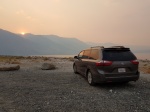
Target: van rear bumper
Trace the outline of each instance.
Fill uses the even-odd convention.
[[[120,82],[133,81],[137,81],[139,79],[140,73],[139,72],[135,74],[124,74],[120,76],[119,77],[117,73],[116,77],[115,74],[112,78],[111,76],[109,77],[105,77],[107,76],[109,75],[102,74],[98,74],[96,76],[95,74],[93,78],[95,83],[109,82]]]
[[[132,81],[137,81],[139,78],[139,76],[125,76],[123,77],[108,77],[110,78],[106,77],[105,80],[105,82],[119,82]]]

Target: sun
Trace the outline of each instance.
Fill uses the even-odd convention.
[[[22,35],[25,35],[25,32],[21,32]]]

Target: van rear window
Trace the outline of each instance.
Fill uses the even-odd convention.
[[[127,50],[104,50],[103,53],[103,60],[116,61],[128,61],[138,59],[136,57],[131,51]]]

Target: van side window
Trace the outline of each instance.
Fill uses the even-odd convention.
[[[90,54],[90,50],[85,50],[83,55],[83,59],[88,59]]]
[[[84,51],[81,51],[78,56],[80,58],[84,57],[83,56]]]
[[[97,49],[93,49],[91,50],[90,59],[97,60],[99,57],[99,53]]]

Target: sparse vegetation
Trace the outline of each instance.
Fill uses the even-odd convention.
[[[69,56],[68,60],[73,62],[74,60],[74,58],[70,57]]]
[[[31,61],[36,63],[40,61],[38,60],[32,59]]]
[[[15,60],[18,59],[16,60],[21,59],[25,59],[25,57],[21,56],[0,56],[0,61],[8,61]]]
[[[13,61],[9,63],[13,64],[21,64],[21,62],[17,61]]]
[[[3,62],[9,64],[21,64],[20,60],[23,59],[24,59],[24,57],[18,56],[0,56],[0,62]]]
[[[33,57],[30,56],[26,57],[26,59],[33,59],[31,58]]]
[[[50,59],[48,57],[44,57],[43,60],[46,61]]]
[[[139,68],[141,72],[145,73],[146,74],[150,74],[150,62],[149,64],[150,61],[148,60],[139,60],[140,62]]]
[[[148,74],[150,74],[150,67],[147,71]]]

